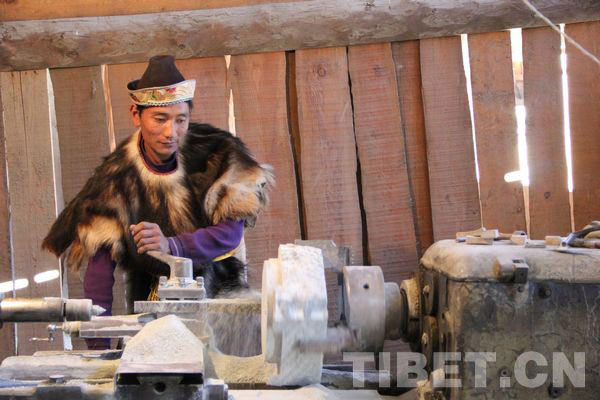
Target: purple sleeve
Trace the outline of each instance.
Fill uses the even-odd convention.
[[[89,259],[88,264],[83,283],[85,297],[91,299],[94,305],[99,305],[107,310],[101,315],[111,315],[113,298],[113,294],[112,290],[115,281],[114,276],[114,272],[116,264],[112,259],[109,250],[105,248],[101,248],[94,256]]]
[[[198,263],[205,263],[234,250],[239,246],[243,235],[243,221],[237,221],[227,220],[218,224],[204,228],[199,229],[193,232],[182,234],[168,238],[169,247],[172,255],[189,258]]]

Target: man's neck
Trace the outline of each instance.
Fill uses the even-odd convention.
[[[144,141],[142,136],[140,134],[140,141],[138,145],[142,156],[144,159],[147,166],[153,171],[159,173],[168,173],[172,172],[177,169],[177,162],[176,153],[173,153],[169,158],[165,160],[161,160]]]
[[[144,148],[144,153],[153,164],[158,165],[164,164],[167,160],[161,160],[155,152],[149,147],[145,141],[143,141],[142,144]],[[170,155],[169,160],[171,157]]]

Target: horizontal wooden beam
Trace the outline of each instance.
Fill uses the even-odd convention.
[[[255,1],[246,6],[150,14],[29,21],[10,21],[0,23],[0,71],[83,66],[146,61],[152,55],[170,53],[181,59],[196,57],[237,54],[406,40],[418,38],[448,36],[460,33],[499,31],[507,28],[541,26],[542,22],[518,0],[475,1],[459,0],[450,1],[430,0],[363,0],[359,1],[337,0],[326,1],[308,0],[260,4]],[[565,23],[600,20],[600,3],[596,0],[537,0],[536,4],[542,12],[557,23]]]
[[[0,2],[0,21],[15,21],[69,18],[92,17],[145,14],[146,13],[163,13],[167,12],[222,8],[228,8],[261,4],[288,2],[299,2],[307,0],[183,0],[158,0],[133,2],[129,0],[22,0],[14,1],[6,0]]]

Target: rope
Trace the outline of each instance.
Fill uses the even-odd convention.
[[[554,30],[558,33],[568,42],[574,46],[594,62],[600,66],[600,59],[586,49],[582,46],[576,41],[560,29],[560,27],[555,24],[538,10],[538,9],[527,0],[522,0],[523,3],[531,10],[541,19]]]

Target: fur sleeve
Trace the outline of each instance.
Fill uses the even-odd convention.
[[[274,185],[274,174],[271,166],[266,164],[259,164],[249,150],[241,140],[230,133],[206,124],[191,124],[185,147],[186,161],[194,192],[202,197],[202,207],[210,223],[215,225],[224,219],[245,220],[247,225],[252,225],[258,216],[268,205],[270,191]],[[204,183],[208,183],[206,187],[201,187]]]
[[[123,196],[119,195],[113,179],[113,175],[120,172],[121,167],[115,161],[116,157],[111,154],[95,171],[79,193],[66,206],[52,225],[42,244],[42,248],[51,252],[58,257],[65,253],[67,264],[70,268],[78,270],[85,259],[92,256],[103,246],[110,248],[113,260],[118,261],[122,248],[123,226],[125,226]]]
[[[274,183],[273,171],[270,165],[264,164],[247,168],[231,167],[218,179],[212,185],[207,192],[204,203],[204,207],[212,223],[216,224],[225,219],[246,220],[246,225],[253,226],[257,216],[267,207],[269,200],[269,193]]]

